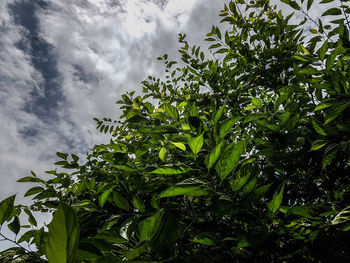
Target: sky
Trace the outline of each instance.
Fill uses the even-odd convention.
[[[219,12],[227,1],[222,0],[23,0],[0,0],[0,7],[0,196],[0,200],[17,193],[17,201],[22,201],[24,191],[30,186],[15,181],[30,174],[31,169],[40,177],[45,177],[44,171],[55,169],[53,163],[57,161],[56,151],[73,153],[83,158],[93,145],[108,142],[110,137],[97,132],[93,117],[118,119],[120,112],[115,103],[125,91],[141,91],[141,82],[149,75],[162,76],[165,67],[156,58],[166,53],[174,60],[179,60],[177,39],[179,33],[186,33],[190,43],[204,45],[205,34],[211,30],[212,25],[219,25]],[[312,11],[317,15],[317,9]]]

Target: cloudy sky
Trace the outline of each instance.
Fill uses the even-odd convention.
[[[74,153],[83,156],[95,144],[105,142],[109,139],[96,131],[93,117],[105,117],[118,118],[118,107],[115,103],[126,90],[141,90],[140,82],[150,74],[162,75],[164,65],[155,58],[167,52],[171,58],[177,59],[178,33],[187,33],[191,42],[196,43],[202,40],[213,24],[218,23],[218,14],[225,1],[221,0],[78,0],[0,0],[0,178],[0,199],[17,192],[22,197],[25,186],[14,181],[29,174],[31,169],[41,176],[45,171],[54,168],[55,151]]]

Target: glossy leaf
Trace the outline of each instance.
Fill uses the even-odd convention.
[[[242,154],[244,153],[246,145],[246,141],[241,141],[237,143],[233,142],[226,147],[224,151],[221,155],[216,165],[216,169],[217,173],[221,179],[222,180],[226,178],[232,171],[236,166]]]

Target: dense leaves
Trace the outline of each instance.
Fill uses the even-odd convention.
[[[124,94],[118,102],[123,112],[119,120],[96,120],[98,129],[112,135],[109,143],[94,146],[85,163],[79,165],[77,156],[57,152],[60,159],[56,164],[73,172],[48,171],[51,180],[39,179],[35,173],[18,181],[40,184],[25,192],[25,196],[31,196],[34,202],[32,206],[15,205],[13,195],[0,203],[0,226],[7,225],[17,238],[13,242],[19,246],[0,252],[1,260],[21,262],[41,262],[47,259],[51,262],[350,262],[349,248],[350,232],[350,179],[349,175],[350,155],[350,91],[349,82],[350,50],[348,14],[350,10],[346,1],[337,6],[334,1],[282,1],[295,13],[285,16],[266,0],[248,2],[231,0],[220,13],[224,29],[214,26],[207,36],[214,58],[204,58],[209,55],[197,46],[190,46],[183,35],[179,33],[180,53],[185,66],[174,68],[175,62],[169,60],[167,55],[157,58],[165,62],[166,72],[165,80],[150,77],[142,82],[143,94],[138,96],[133,92]],[[48,228],[39,228],[31,211],[53,212],[53,219]],[[332,4],[319,19],[313,19],[307,11],[328,3]],[[32,228],[19,237],[21,211],[26,214]],[[293,14],[306,18],[298,24],[291,24]],[[22,247],[21,242],[28,242],[35,252]]]

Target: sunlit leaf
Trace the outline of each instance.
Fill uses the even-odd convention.
[[[316,140],[315,143],[314,141],[310,150],[313,151],[317,150],[325,146],[328,142],[324,140]]]
[[[222,149],[224,145],[224,141],[222,141],[206,156],[205,163],[208,169],[209,169],[215,164],[219,157],[221,153]]]
[[[158,174],[170,174],[168,175],[177,174],[181,174],[186,173],[192,170],[191,168],[179,167],[175,168],[165,167],[161,167],[152,171],[151,173]]]
[[[283,184],[278,192],[275,192],[271,201],[267,203],[268,208],[271,213],[275,214],[278,210],[282,202],[284,190],[284,184]]]
[[[167,153],[166,148],[162,147],[159,152],[159,158],[163,161],[165,161],[166,153],[166,151]]]
[[[48,234],[46,248],[46,257],[50,263],[71,263],[75,262],[76,251],[77,249],[79,237],[79,225],[78,220],[73,210],[65,204],[61,203],[54,214],[51,222],[48,227]]]
[[[185,185],[183,186],[176,186],[170,187],[162,192],[159,196],[159,198],[176,196],[181,195],[194,196],[198,196],[207,195],[211,192],[209,190],[200,186],[191,186]]]
[[[199,151],[200,151],[202,147],[204,142],[203,135],[202,133],[201,135],[197,137],[193,137],[189,138],[189,142],[188,143],[193,153],[197,155]]]
[[[186,147],[183,143],[177,142],[170,142],[178,148],[184,151],[186,151]]]

